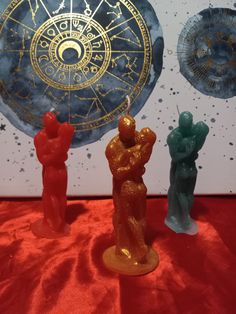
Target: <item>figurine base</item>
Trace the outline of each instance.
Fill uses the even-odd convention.
[[[67,224],[65,224],[64,230],[63,230],[60,232],[56,232],[52,230],[44,220],[45,219],[40,219],[32,224],[31,225],[31,230],[33,234],[37,237],[42,238],[54,239],[63,237],[68,236],[68,235],[70,231],[70,226]]]
[[[113,246],[109,248],[103,253],[103,261],[106,267],[110,270],[120,274],[134,276],[143,275],[153,271],[159,264],[159,258],[157,254],[154,250],[150,248],[146,258],[146,262],[143,264],[139,263],[135,264],[130,260],[126,257],[120,256],[116,254],[116,246]]]
[[[175,221],[177,220],[170,218],[166,218],[165,221],[166,226],[167,226],[173,231],[177,233],[184,233],[190,235],[196,235],[198,232],[198,226],[196,222],[192,219],[190,217],[190,224],[187,226],[186,227],[182,226]]]

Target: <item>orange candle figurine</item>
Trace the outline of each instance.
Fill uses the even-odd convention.
[[[103,253],[103,260],[106,267],[111,270],[126,275],[138,275],[145,274],[154,270],[157,266],[159,262],[158,254],[145,243],[146,211],[146,199],[147,189],[143,181],[142,177],[145,172],[145,164],[149,161],[156,138],[155,133],[148,128],[144,128],[139,133],[135,129],[135,120],[128,114],[120,118],[118,126],[119,134],[111,140],[106,149],[106,154],[113,177],[113,199],[115,210],[113,218],[113,222],[116,240],[116,245],[109,248]]]
[[[74,131],[74,127],[67,123],[60,123],[57,119],[55,113],[49,112],[43,116],[44,128],[34,137],[34,142],[38,159],[43,166],[43,170],[42,174],[43,180],[43,192],[42,197],[44,213],[44,218],[37,221],[31,225],[32,232],[38,237],[53,238],[57,238],[65,235],[69,233],[69,227],[65,222],[65,214],[67,199],[66,200],[67,180],[67,171],[65,163],[68,157],[67,153],[70,147]]]

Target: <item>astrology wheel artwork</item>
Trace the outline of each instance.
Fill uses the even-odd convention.
[[[199,91],[206,95],[224,99],[234,97],[236,93],[236,11],[225,8],[209,8],[202,11],[188,20],[180,35],[178,45],[178,56],[180,67],[180,71],[187,80]]]
[[[130,114],[136,115],[143,106],[151,93],[162,70],[163,46],[163,39],[160,24],[153,9],[147,0],[83,0],[79,1],[69,0],[52,1],[48,0],[13,0],[4,5],[0,4],[1,17],[0,25],[0,109],[13,125],[30,136],[34,136],[41,127],[41,119],[44,112],[54,110],[58,115],[58,119],[62,122],[67,121],[74,125],[76,131],[73,143],[74,148],[96,141],[109,130],[116,127],[119,116],[127,109],[126,95],[129,95],[132,105]]]

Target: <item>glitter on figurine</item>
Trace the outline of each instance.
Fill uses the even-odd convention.
[[[142,178],[145,172],[145,165],[151,157],[153,146],[156,140],[156,135],[151,129],[145,128],[138,132],[136,131],[134,118],[128,114],[120,117],[118,126],[119,134],[110,141],[106,149],[106,155],[113,178],[113,194],[114,210],[113,221],[116,245],[109,248],[103,253],[103,260],[106,267],[111,270],[121,274],[130,275],[141,275],[152,271],[158,266],[159,260],[158,256],[154,250],[145,243],[146,215],[146,199],[147,189]],[[128,98],[128,108],[130,108],[130,103]]]
[[[193,124],[193,115],[189,112],[182,112],[179,117],[179,126],[170,133],[167,139],[167,142],[171,158],[170,181],[170,186],[168,192],[168,211],[165,223],[169,228],[177,233],[185,233],[191,235],[195,235],[198,231],[198,227],[195,221],[192,219],[190,214],[194,199],[194,192],[197,176],[197,170],[195,161],[198,157],[198,153],[204,144],[210,128],[202,121]]]
[[[67,153],[70,147],[75,128],[68,123],[60,123],[57,119],[56,115],[52,112],[47,112],[43,118],[44,128],[35,136],[34,141],[35,146],[38,159],[43,166],[43,170],[42,174],[43,180],[43,192],[42,197],[44,214],[44,218],[37,221],[32,224],[31,227],[32,232],[38,237],[53,238],[63,237],[69,233],[69,227],[65,222],[65,213],[67,201],[66,197],[67,183],[67,169],[65,163],[68,157]]]

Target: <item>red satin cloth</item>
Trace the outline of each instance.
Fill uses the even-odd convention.
[[[199,226],[199,232],[198,236],[177,235],[166,227],[163,223],[167,208],[167,198],[148,199],[148,206],[147,217],[148,222],[147,241],[152,244],[160,256],[160,265],[153,273],[139,277],[132,277],[120,276],[105,269],[102,262],[102,252],[113,243],[113,234],[112,219],[113,205],[111,200],[68,201],[66,220],[71,226],[71,233],[69,237],[55,240],[38,239],[30,232],[30,224],[42,216],[42,201],[0,201],[0,314],[6,314],[44,314],[48,313],[63,314],[165,314],[230,314],[236,313],[236,197],[196,197],[193,211],[193,218],[197,219]]]

